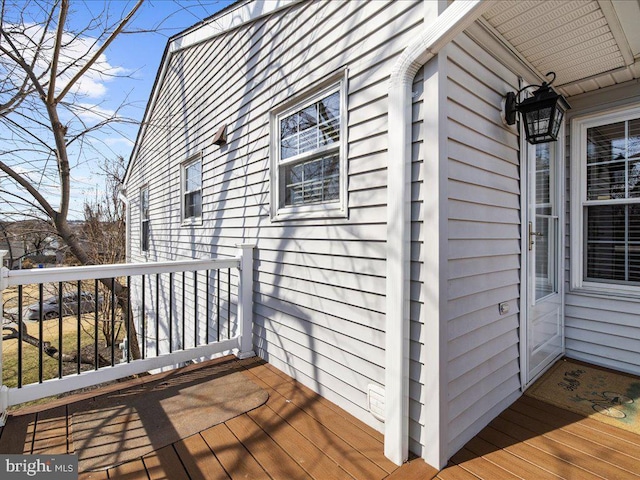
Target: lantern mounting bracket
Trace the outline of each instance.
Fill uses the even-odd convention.
[[[549,89],[550,85],[555,81],[556,77],[555,72],[549,72],[544,76],[554,75],[550,82],[546,82],[546,81],[539,85],[533,84],[527,85],[516,92],[508,92],[506,96],[505,109],[505,122],[509,125],[514,125],[516,122],[516,118],[517,108],[520,104],[519,100],[520,94],[528,89],[532,88],[545,89]]]

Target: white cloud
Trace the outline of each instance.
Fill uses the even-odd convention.
[[[56,80],[56,92],[61,92],[88,61],[95,56],[100,47],[95,38],[88,36],[77,36],[65,32],[62,37],[62,43],[63,47],[60,52],[58,69],[61,73]],[[127,74],[127,70],[122,67],[111,65],[104,53],[99,55],[96,61],[71,88],[70,93],[83,97],[95,99],[104,97],[107,92],[106,84],[119,76]],[[43,38],[43,26],[38,24],[29,24],[26,28],[24,37],[16,35],[12,38],[19,47],[24,58],[30,63],[33,59],[35,50],[29,39]],[[44,35],[43,45],[36,63],[36,73],[40,74],[48,69],[52,58],[56,30],[48,30]]]
[[[135,144],[135,142],[129,138],[123,137],[110,138],[112,137],[105,139],[105,144],[106,144],[110,146],[120,146],[133,147]]]

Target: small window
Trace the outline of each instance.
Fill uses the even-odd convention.
[[[574,231],[574,242],[580,241],[580,245],[576,244],[576,251],[580,253],[580,263],[574,263],[575,270],[581,274],[574,278],[574,286],[580,287],[596,283],[610,289],[626,289],[640,286],[640,107],[624,111],[575,121],[573,142],[579,142],[574,149],[576,174],[580,184],[576,191],[578,198],[574,197],[574,217],[578,223]]]
[[[344,85],[346,81],[342,80],[318,93],[272,115],[272,131],[275,138],[272,147],[272,219],[296,218],[310,216],[344,216],[346,201],[345,123],[344,116]]]
[[[202,162],[199,154],[197,159],[188,161],[183,166],[183,203],[182,207],[183,217],[183,221],[196,221],[202,218]]]
[[[141,235],[140,237],[141,243],[140,247],[141,251],[145,252],[149,250],[149,230],[150,226],[149,207],[149,191],[148,187],[143,187],[140,192],[140,200],[141,222]]]

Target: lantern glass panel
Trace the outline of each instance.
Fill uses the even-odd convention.
[[[531,136],[537,136],[545,134],[549,131],[549,126],[553,109],[549,107],[545,107],[540,109],[530,111],[525,113],[525,120],[528,126],[528,131]]]

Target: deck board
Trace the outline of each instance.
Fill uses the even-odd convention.
[[[494,478],[504,480],[517,480],[521,478],[507,470],[504,465],[494,463],[485,456],[479,456],[475,454],[466,447],[464,447],[451,458],[451,461],[479,478]]]
[[[542,416],[546,421],[551,422],[557,427],[562,427],[568,429],[577,429],[585,433],[586,438],[591,438],[604,436],[603,441],[625,444],[623,451],[627,451],[631,448],[637,452],[640,447],[640,436],[629,431],[621,429],[611,425],[603,423],[588,417],[584,417],[580,415],[540,401],[532,398],[525,395],[512,406],[513,410],[521,412],[530,412],[530,414],[537,412],[538,417]],[[640,458],[639,453],[636,458]]]
[[[36,414],[26,414],[24,415],[12,415],[7,423],[3,428],[0,438],[0,452],[8,454],[31,454],[33,447],[33,435],[35,430],[36,420]]]
[[[486,427],[477,437],[494,446],[494,448],[503,450],[515,457],[532,464],[538,466],[541,470],[549,472],[561,478],[563,478],[555,472],[560,472],[571,468],[571,464],[563,460],[523,442],[520,442],[506,433],[491,427]]]
[[[66,416],[66,406],[61,406],[56,408],[38,413],[37,418],[36,434],[33,441],[32,454],[65,454],[69,451],[68,438],[68,422]]]
[[[504,418],[508,419],[549,441],[549,448],[564,449],[570,457],[582,459],[585,465],[589,465],[590,471],[607,479],[622,478],[620,479],[640,478],[640,475],[633,473],[633,469],[637,467],[637,461],[628,462],[629,458],[612,448],[594,444],[591,440],[578,438],[562,429],[551,429],[546,426],[541,419],[534,419],[513,410],[504,413]]]
[[[148,480],[148,476],[142,458],[123,464],[108,470],[110,478],[121,480]]]
[[[182,440],[174,444],[175,449],[180,460],[184,466],[189,477],[194,480],[229,479],[229,476],[212,452],[200,434],[197,434]]]
[[[226,471],[234,478],[262,480],[263,479],[268,480],[269,476],[243,445],[225,424],[221,424],[208,429],[202,432],[202,436]]]
[[[83,472],[79,473],[78,478],[78,480],[109,480],[108,474],[106,470],[102,470],[104,471],[90,472]]]
[[[458,465],[451,465],[439,472],[435,478],[438,480],[477,480],[480,478],[466,470],[462,467]]]
[[[143,457],[143,461],[147,471],[148,475],[151,480],[188,480],[189,477],[182,464],[174,448],[171,445],[155,451],[152,453]]]
[[[273,478],[293,478],[306,479],[311,478],[299,464],[247,415],[245,414],[228,421],[227,425],[234,434],[268,474]]]
[[[347,480],[351,477],[337,464],[328,457],[318,448],[287,422],[286,418],[282,417],[275,411],[269,408],[261,408],[247,413],[249,417],[305,470],[311,478],[318,480]]]
[[[259,377],[253,377],[253,380],[268,391],[270,395],[268,405],[292,426],[296,431],[300,433],[333,461],[339,465],[354,478],[368,480],[381,479],[387,476],[388,472],[381,468],[364,453],[360,452],[358,448],[362,448],[366,451],[379,450],[381,446],[371,437],[364,436],[365,442],[356,442],[357,448],[350,444],[334,431],[345,425],[344,421],[340,422],[334,418],[335,414],[322,405],[314,405],[313,410],[319,410],[323,412],[315,416],[309,415],[309,411],[301,408],[292,401],[286,398]],[[348,437],[351,430],[347,427],[346,435],[345,431],[341,432]],[[318,421],[318,417],[322,418],[322,423]],[[354,425],[348,422],[348,426]]]
[[[287,402],[302,410],[310,417],[317,421],[321,430],[331,432],[360,453],[384,472],[389,473],[398,468],[383,455],[383,438],[380,433],[365,425],[344,411],[324,399],[306,387],[275,371],[268,364],[253,366],[248,370],[254,375],[253,380],[274,390]],[[367,478],[377,478],[378,470],[367,465],[366,469],[372,476]]]
[[[507,450],[497,449],[495,445],[477,436],[466,444],[465,448],[476,456],[480,456],[506,470],[517,477],[535,478],[541,480],[556,480],[560,477],[524,459],[513,454]]]
[[[640,479],[640,436],[525,396],[515,402],[453,456],[447,468],[439,472],[417,457],[398,468],[383,455],[383,436],[348,413],[260,359],[234,360],[228,358],[185,368],[185,372],[229,361],[230,366],[244,368],[244,374],[270,394],[267,404],[130,462],[102,471],[80,473],[79,480],[125,479],[136,480],[260,479],[439,480],[465,480],[521,478],[526,480],[589,479]],[[68,404],[79,397],[68,397],[48,406],[35,406],[12,414],[6,426],[0,430],[0,453],[74,453]],[[150,380],[143,378],[107,388],[111,392]],[[103,392],[82,393],[83,399]]]
[[[555,457],[563,461],[563,463],[557,465],[562,476],[567,471],[574,471],[579,478],[584,479],[593,479],[604,478],[596,471],[601,470],[596,459],[581,455],[579,451],[567,447],[561,443],[544,436],[538,436],[532,431],[522,427],[516,423],[510,422],[502,416],[495,419],[491,424],[504,432],[508,431],[514,437],[516,441],[530,445],[546,453],[550,456]],[[503,415],[508,414],[508,412],[504,412]]]

